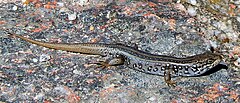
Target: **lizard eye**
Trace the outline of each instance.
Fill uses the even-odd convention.
[[[208,62],[206,63],[210,64],[214,62],[214,60],[210,59],[206,61]]]

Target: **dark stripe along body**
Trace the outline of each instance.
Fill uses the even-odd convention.
[[[171,69],[173,73],[172,76],[196,76],[200,75],[204,73],[215,66],[220,63],[222,59],[221,55],[215,53],[207,52],[200,54],[184,58],[180,58],[162,55],[156,55],[137,50],[131,47],[126,46],[119,44],[117,45],[109,45],[109,48],[116,48],[112,50],[117,52],[113,52],[119,55],[123,55],[125,58],[125,65],[126,65],[130,68],[146,73],[163,76],[165,71]]]
[[[152,54],[142,51],[138,50],[134,48],[120,44],[112,44],[90,43],[84,43],[70,44],[56,43],[52,43],[42,42],[26,38],[22,36],[14,34],[11,34],[11,36],[14,36],[22,39],[28,42],[45,47],[53,49],[67,51],[80,53],[87,54],[100,55],[104,56],[111,55],[119,55],[124,57],[125,65],[126,65],[130,68],[146,73],[157,75],[164,75],[165,70],[172,70],[171,76],[197,76],[202,74],[218,64],[222,59],[221,55],[214,53],[209,52],[205,52],[205,53],[192,56],[183,58],[171,57],[173,56],[157,55]]]

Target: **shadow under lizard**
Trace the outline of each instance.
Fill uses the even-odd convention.
[[[198,76],[203,74],[217,65],[222,61],[222,56],[219,54],[208,51],[204,53],[182,58],[175,57],[163,55],[157,55],[148,53],[137,49],[132,47],[121,44],[114,44],[92,43],[73,43],[75,44],[67,43],[51,43],[38,41],[30,39],[27,38],[19,35],[14,34],[10,34],[10,36],[20,38],[30,43],[49,48],[53,49],[79,53],[86,54],[106,56],[113,55],[113,57],[109,61],[101,62],[97,63],[104,67],[110,66],[125,65],[130,68],[144,73],[163,76],[165,81],[168,85],[174,86],[175,82],[171,80],[171,77],[180,76],[190,77],[193,76]]]

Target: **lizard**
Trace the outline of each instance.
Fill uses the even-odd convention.
[[[55,43],[43,42],[31,39],[15,34],[9,33],[9,36],[14,37],[16,37],[28,42],[41,46],[52,49],[78,53],[96,55],[105,56],[114,55],[112,56],[114,57],[107,61],[98,62],[97,64],[99,64],[103,67],[123,65],[125,65],[130,68],[144,73],[155,75],[164,76],[164,79],[168,86],[175,86],[176,82],[171,80],[172,77],[180,76],[184,77],[199,76],[203,74],[211,69],[220,63],[223,59],[221,54],[215,53],[208,51],[204,52],[204,53],[186,57],[178,57],[163,55],[158,55],[139,50],[136,48],[132,47],[122,44],[116,44],[94,43]]]

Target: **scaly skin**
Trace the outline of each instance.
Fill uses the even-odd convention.
[[[135,48],[120,44],[112,44],[90,43],[79,43],[75,44],[59,43],[51,43],[38,41],[30,39],[27,38],[19,35],[14,34],[10,34],[10,36],[16,37],[31,43],[34,44],[45,47],[53,49],[66,51],[86,54],[99,55],[106,56],[110,55],[114,55],[115,58],[107,62],[101,62],[97,63],[100,64],[104,67],[111,66],[120,65],[124,64],[130,68],[146,73],[155,75],[159,75],[164,76],[165,81],[169,85],[174,85],[175,83],[171,80],[171,76],[197,76],[201,75],[212,68],[218,64],[222,61],[222,57],[220,54],[209,52],[205,52],[205,53],[187,57],[183,58],[179,58],[170,56],[160,55],[156,55],[141,51]]]

